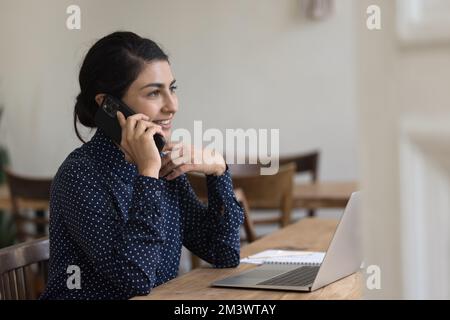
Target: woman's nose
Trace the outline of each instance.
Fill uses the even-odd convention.
[[[166,99],[165,103],[162,109],[163,112],[168,113],[173,113],[177,112],[178,108],[178,102],[176,97],[172,95],[168,95]]]

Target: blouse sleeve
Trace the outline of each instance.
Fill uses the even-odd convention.
[[[231,177],[228,168],[222,176],[207,175],[206,179],[208,194],[208,205],[203,204],[197,197],[185,175],[180,176],[182,207],[184,216],[183,245],[192,252],[204,260],[216,267],[233,267],[238,265],[240,260],[240,228],[243,222],[243,210],[241,206],[234,195]]]
[[[161,224],[161,181],[150,177],[138,176],[134,183],[132,201],[128,213],[128,220],[124,219],[118,208],[114,206],[113,197],[105,188],[99,184],[100,179],[96,175],[95,171],[84,168],[79,165],[75,165],[67,169],[61,178],[65,180],[65,188],[59,191],[63,201],[60,201],[62,211],[62,220],[70,235],[91,262],[97,272],[102,274],[129,296],[148,294],[156,280],[156,267],[160,259],[160,250],[165,238]]]

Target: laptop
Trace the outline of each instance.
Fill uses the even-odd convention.
[[[321,264],[317,265],[281,264],[264,264],[251,270],[212,283],[212,286],[223,287],[231,287],[261,289],[283,290],[296,291],[307,291],[311,292],[354,273],[359,269],[362,262],[360,246],[359,225],[358,221],[361,211],[360,212],[361,192],[355,192],[351,196],[343,213],[332,240]]]

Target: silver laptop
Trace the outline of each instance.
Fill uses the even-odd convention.
[[[246,272],[217,281],[212,284],[213,286],[284,290],[299,291],[313,291],[354,273],[358,270],[362,262],[360,246],[359,226],[358,219],[360,215],[361,196],[360,192],[355,192],[351,196],[337,227],[330,245],[322,262],[319,266],[307,266],[287,264],[265,264]]]

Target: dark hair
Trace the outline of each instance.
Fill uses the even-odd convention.
[[[85,142],[80,135],[77,126],[77,120],[86,127],[95,128],[96,126],[94,119],[98,106],[95,100],[95,96],[100,93],[107,93],[122,99],[131,84],[138,76],[144,67],[146,62],[157,60],[169,61],[168,57],[156,43],[149,39],[143,38],[132,32],[115,32],[97,41],[90,49],[86,55],[80,70],[79,79],[81,93],[77,96],[74,111],[74,122],[75,132],[77,136],[83,143]]]

